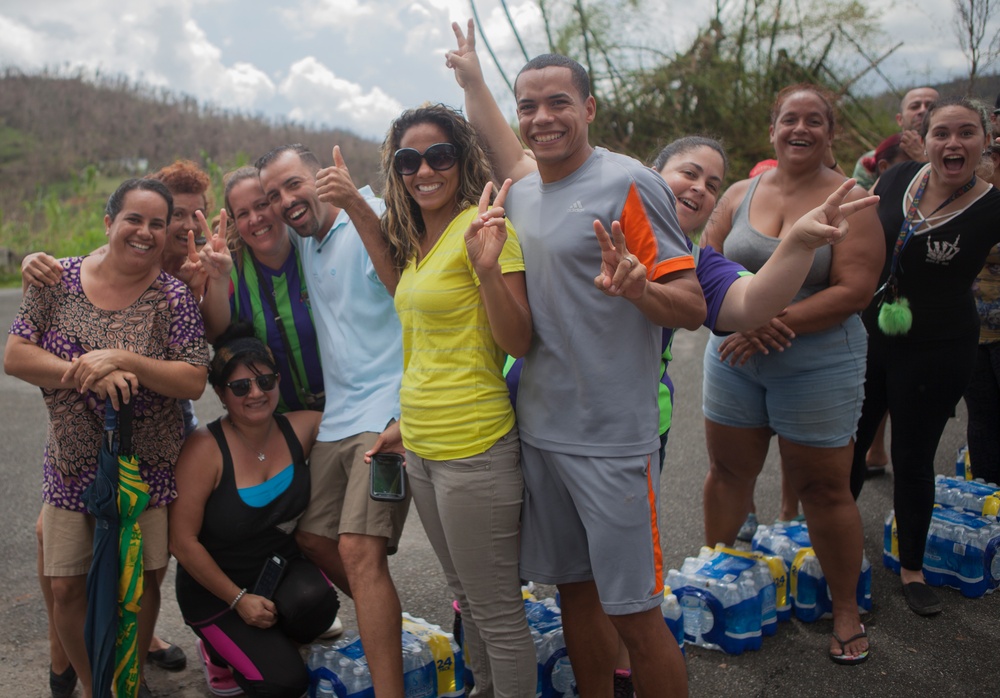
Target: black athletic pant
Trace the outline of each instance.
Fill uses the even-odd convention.
[[[1000,484],[1000,342],[979,345],[973,377],[965,392],[965,398],[968,410],[968,422],[967,435],[971,466],[974,477],[982,478],[987,482]]]
[[[891,458],[894,481],[894,505],[898,534],[901,567],[913,570],[922,569],[924,550],[934,502],[934,462],[938,443],[946,425],[972,376],[978,337],[969,336],[924,340],[885,337],[878,328],[869,328],[869,343],[864,405],[858,427],[851,477],[851,489],[856,499],[860,494],[866,471],[865,457],[882,418],[887,410],[891,418]]]

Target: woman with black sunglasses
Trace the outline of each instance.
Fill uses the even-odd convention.
[[[276,414],[279,377],[272,351],[253,335],[252,325],[232,325],[217,341],[208,379],[226,409],[226,415],[188,437],[177,464],[177,498],[170,508],[170,549],[178,561],[176,594],[184,619],[198,636],[210,690],[217,695],[230,695],[241,690],[248,696],[303,696],[310,679],[298,654],[298,645],[312,641],[332,623],[339,605],[335,591],[319,569],[302,555],[294,540],[295,525],[309,501],[310,481],[307,459],[318,434],[321,412],[305,411]],[[284,562],[276,588],[270,594],[257,587],[266,563],[276,555]],[[226,684],[234,677],[239,687]]]
[[[412,496],[428,536],[461,607],[468,664],[473,672],[479,695],[534,697],[537,678],[535,651],[524,614],[518,571],[518,529],[523,491],[518,433],[502,372],[506,354],[523,356],[532,338],[520,245],[501,208],[510,181],[504,183],[491,208],[492,172],[472,126],[460,115],[442,104],[405,111],[392,125],[382,147],[386,209],[381,221],[383,248],[368,251],[372,257],[388,254],[393,262],[392,278],[381,280],[392,290],[403,331],[404,367],[401,389],[401,429]]]

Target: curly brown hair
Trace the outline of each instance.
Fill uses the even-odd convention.
[[[385,212],[381,219],[382,231],[388,243],[394,267],[401,272],[415,253],[426,232],[420,208],[407,191],[402,177],[393,167],[394,156],[406,131],[416,125],[428,123],[438,126],[458,151],[460,174],[459,190],[456,195],[456,203],[460,209],[477,205],[486,183],[495,180],[489,161],[473,127],[458,111],[442,104],[423,106],[405,111],[392,123],[381,147],[381,160],[384,178],[384,192]]]
[[[166,185],[172,194],[195,194],[203,196],[205,200],[206,210],[210,210],[213,205],[211,194],[211,181],[208,175],[194,162],[186,159],[180,159],[149,176],[150,179],[159,181]]]

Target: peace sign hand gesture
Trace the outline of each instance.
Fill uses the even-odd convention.
[[[456,21],[451,24],[457,40],[457,49],[446,53],[446,66],[454,70],[455,77],[459,86],[464,89],[470,84],[483,82],[483,73],[475,49],[475,29],[473,19],[468,19],[466,34],[462,32],[460,25]]]
[[[849,232],[847,218],[853,214],[877,204],[879,200],[879,196],[868,196],[854,201],[843,203],[855,184],[854,178],[844,181],[837,190],[830,194],[825,203],[802,216],[793,226],[787,236],[796,238],[809,249],[817,249],[827,244],[833,245],[839,243]]]
[[[601,272],[594,280],[595,286],[608,296],[622,296],[635,301],[643,295],[647,281],[647,269],[636,257],[628,252],[625,237],[619,221],[612,221],[612,235],[610,237],[600,220],[594,220],[594,229],[602,251]]]
[[[195,261],[191,254],[196,255],[198,263],[209,279],[216,281],[228,278],[233,266],[233,260],[227,245],[226,235],[227,225],[227,210],[221,209],[219,215],[218,232],[212,232],[200,211],[195,212],[202,227],[207,241],[200,251],[195,252],[193,233],[189,233],[188,244],[188,254],[189,260]]]
[[[489,204],[494,183],[488,182],[485,186],[478,205],[478,215],[471,223],[464,236],[469,259],[478,276],[497,268],[500,254],[507,239],[505,212],[503,205],[512,182],[508,178],[503,184],[492,206]]]

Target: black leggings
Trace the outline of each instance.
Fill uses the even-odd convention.
[[[971,378],[975,359],[976,339],[971,337],[924,340],[912,340],[905,338],[887,338],[875,327],[870,330],[864,403],[857,433],[851,477],[851,490],[856,499],[860,494],[866,471],[865,457],[881,420],[887,410],[891,418],[891,458],[894,481],[894,506],[898,532],[899,554],[902,567],[912,570],[922,570],[924,550],[934,502],[934,462],[938,443],[946,425]]]
[[[973,378],[965,392],[965,398],[968,410],[968,422],[967,435],[971,467],[974,477],[1000,485],[1000,342],[986,344],[980,344],[977,350],[977,358]]]
[[[262,629],[247,625],[235,611],[228,611],[208,622],[192,628],[205,643],[211,660],[218,665],[231,665],[235,679],[246,695],[252,698],[301,698],[309,688],[309,676],[298,650],[298,645],[309,643],[330,626],[336,616],[339,604],[336,592],[316,565],[302,558],[291,560],[273,599],[278,611],[278,622],[270,628]]]

